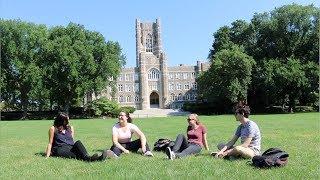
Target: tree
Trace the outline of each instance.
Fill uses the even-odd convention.
[[[43,85],[41,80],[43,75],[43,72],[39,65],[42,58],[41,54],[43,50],[43,47],[46,42],[47,30],[44,25],[36,25],[32,23],[28,23],[17,20],[0,20],[0,32],[2,36],[1,41],[2,46],[1,51],[1,73],[3,84],[1,87],[2,97],[11,107],[16,107],[23,110],[23,117],[26,117],[29,104],[40,99],[38,97],[34,96],[37,91],[40,92]]]
[[[50,90],[50,96],[51,102],[55,102],[59,109],[63,109],[67,112],[71,105],[80,105],[84,96],[88,92],[98,92],[100,91],[110,84],[109,77],[116,77],[120,72],[121,65],[125,61],[119,44],[115,42],[108,42],[106,43],[104,38],[100,33],[88,31],[81,25],[71,23],[66,27],[61,27],[61,26],[50,29],[49,40],[50,40],[46,47],[46,57],[47,61],[45,66],[46,68],[47,80],[46,78],[47,86]]]
[[[276,59],[269,60],[264,62],[264,70],[265,84],[265,88],[270,95],[268,96],[273,97],[273,102],[285,104],[289,104],[289,110],[291,111],[295,108],[296,102],[302,94],[305,89],[309,86],[307,78],[305,74],[304,67],[298,59],[289,58],[285,64],[280,60]]]
[[[216,107],[222,107],[221,111],[227,111],[229,105],[234,103],[240,100],[246,100],[248,88],[251,81],[251,74],[252,68],[255,63],[252,57],[249,56],[243,52],[243,48],[234,45],[229,49],[224,49],[218,52],[214,56],[214,60],[211,65],[208,71],[201,76],[198,81],[199,85],[199,92],[203,97],[205,99],[210,102],[219,105]]]
[[[209,56],[214,62],[214,55],[220,51],[229,47],[233,44],[243,47],[245,53],[252,57],[257,62],[252,71],[252,83],[249,88],[249,93],[248,100],[254,108],[262,110],[266,106],[283,104],[283,98],[277,99],[275,96],[276,92],[285,91],[287,87],[285,84],[279,84],[275,87],[267,87],[267,82],[264,77],[265,73],[266,63],[272,62],[276,59],[281,66],[286,66],[291,63],[286,61],[293,59],[297,60],[302,64],[298,71],[302,70],[308,79],[307,84],[300,87],[306,88],[303,93],[298,93],[298,97],[290,98],[290,101],[284,101],[293,105],[293,99],[299,99],[298,103],[307,104],[313,104],[318,101],[315,97],[319,97],[319,92],[316,86],[319,79],[319,68],[312,66],[319,61],[319,19],[320,9],[312,5],[306,6],[293,4],[280,7],[270,12],[258,13],[254,15],[250,23],[240,20],[233,22],[230,27],[226,26],[221,27],[214,35],[214,39]],[[298,81],[291,84],[300,84],[302,79],[292,79]],[[308,68],[303,64],[309,64]],[[286,75],[291,76],[290,72]],[[271,90],[275,92],[267,92]],[[295,96],[293,93],[291,97]],[[291,72],[289,69],[286,71]],[[272,70],[276,70],[274,67]]]

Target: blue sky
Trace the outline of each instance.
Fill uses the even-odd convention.
[[[191,0],[161,0],[157,1],[139,0],[115,0],[111,1],[93,0],[53,0],[49,1],[41,0],[0,0],[0,17],[4,19],[18,19],[39,24],[45,24],[49,27],[59,25],[66,26],[69,22],[73,22],[84,25],[86,29],[97,31],[103,34],[106,40],[118,41],[127,57],[127,63],[126,67],[134,67],[136,62],[135,57],[135,19],[151,22],[157,18],[161,18],[163,47],[168,59],[168,65],[173,66],[180,64],[195,65],[197,60],[206,61],[208,53],[213,41],[213,33],[222,26],[229,25],[235,20],[240,19],[250,21],[254,13],[269,12],[275,8],[287,4],[295,3],[304,5],[313,4],[319,7],[319,1],[307,0],[243,0],[239,1],[229,0],[201,0],[197,1]]]

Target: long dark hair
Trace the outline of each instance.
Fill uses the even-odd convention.
[[[65,128],[63,129],[68,129],[70,127],[69,124],[69,116],[65,113],[61,112],[55,117],[54,121],[54,125],[56,128],[62,126]]]
[[[132,123],[133,121],[133,120],[130,116],[129,112],[125,112],[125,113],[127,117],[127,122]]]

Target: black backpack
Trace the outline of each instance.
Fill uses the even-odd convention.
[[[253,166],[261,168],[279,167],[284,166],[288,163],[288,159],[289,155],[288,153],[278,148],[270,148],[264,152],[261,156],[254,156],[252,159]]]
[[[164,150],[168,147],[172,148],[174,146],[175,142],[168,139],[166,139],[160,138],[162,139],[158,139],[158,141],[154,143],[154,151],[166,151]]]

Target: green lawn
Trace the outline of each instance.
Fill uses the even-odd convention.
[[[0,121],[1,134],[0,141],[0,179],[41,179],[45,178],[54,179],[67,178],[72,179],[76,178],[83,179],[128,179],[189,179],[193,178],[200,179],[231,179],[320,179],[319,169],[320,141],[319,113],[302,113],[300,114],[268,115],[253,115],[249,118],[259,125],[262,135],[262,150],[272,147],[279,147],[286,151],[290,154],[288,166],[281,168],[276,168],[264,170],[256,169],[248,165],[248,160],[229,161],[210,157],[207,152],[203,150],[201,155],[189,157],[172,161],[167,160],[164,153],[155,152],[155,157],[151,158],[144,157],[138,154],[123,155],[118,159],[113,159],[102,162],[88,163],[72,159],[52,158],[46,159],[36,153],[43,153],[46,147],[48,139],[48,130],[53,121],[49,120],[29,121]],[[76,128],[75,140],[81,140],[85,145],[90,153],[98,152],[111,146],[111,128],[117,119],[71,120],[71,124]],[[169,117],[163,118],[135,119],[134,121],[146,135],[150,146],[159,138],[166,138],[175,139],[177,134],[186,132],[186,117]],[[233,134],[238,123],[232,115],[223,115],[219,116],[201,116],[200,120],[208,127],[208,140],[210,151],[216,150],[216,144],[229,139]]]

